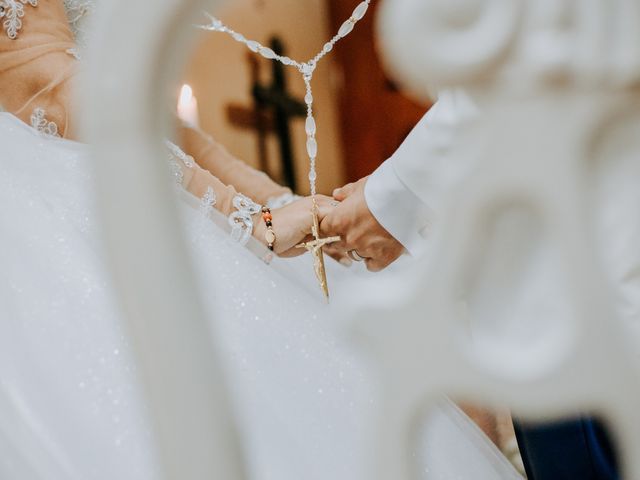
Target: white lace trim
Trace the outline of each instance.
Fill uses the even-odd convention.
[[[64,5],[69,23],[69,24],[79,44],[84,44],[84,38],[86,33],[83,28],[83,21],[94,8],[94,1],[84,0],[64,0]]]
[[[25,14],[24,6],[28,4],[36,8],[38,4],[38,0],[0,0],[0,19],[4,18],[3,27],[8,37],[13,40],[17,38],[19,33],[22,28],[22,19]]]
[[[90,12],[93,7],[94,2],[86,0],[64,0],[64,6],[67,13],[68,20],[72,27],[74,27]]]
[[[252,216],[262,211],[262,206],[257,204],[247,197],[241,194],[237,194],[234,198],[232,203],[236,211],[231,214],[228,218],[228,222],[231,227],[231,236],[233,240],[243,245],[247,244],[253,233],[254,225]],[[168,150],[168,155],[172,172],[176,182],[179,186],[183,187],[184,177],[184,171],[182,165],[190,169],[195,167],[195,160],[184,152],[179,146],[166,139],[165,144]],[[200,209],[203,216],[208,216],[218,200],[213,187],[209,187],[201,200]]]
[[[175,183],[180,186],[183,186],[184,178],[184,173],[181,166],[174,160],[170,160],[170,166],[172,175],[175,179]]]
[[[66,53],[73,57],[77,60],[81,60],[81,56],[80,52],[78,48],[70,48],[65,51],[65,53]]]
[[[208,187],[208,188],[205,194],[201,199],[200,210],[203,216],[209,216],[213,209],[216,203],[217,199],[215,192],[212,187]]]
[[[58,128],[55,122],[51,122],[46,119],[46,113],[43,108],[37,107],[33,112],[30,119],[31,121],[31,126],[40,133],[46,135],[55,137],[59,137]]]
[[[169,155],[168,156],[170,163],[171,170],[177,184],[182,186],[184,181],[184,173],[183,168],[180,163],[185,167],[190,169],[194,168],[195,164],[194,158],[188,155],[179,147],[171,141],[166,140],[165,144],[168,150]]]
[[[172,142],[167,140],[165,144],[169,150],[170,154],[173,158],[181,161],[186,167],[191,168],[195,167],[195,162],[193,158],[185,153],[181,148]]]
[[[262,207],[247,197],[241,194],[237,194],[233,200],[233,205],[237,211],[231,214],[228,219],[229,224],[232,230],[231,235],[232,239],[244,246],[247,244],[253,233],[254,225],[252,216],[260,212]]]

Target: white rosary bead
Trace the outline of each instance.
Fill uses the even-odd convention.
[[[364,1],[358,5],[355,9],[351,17],[357,21],[358,21],[363,19],[369,7],[369,3],[365,1]]]
[[[308,105],[312,105],[313,103],[313,96],[311,92],[308,92],[305,96],[305,103]]]
[[[262,47],[259,52],[264,58],[271,59],[275,59],[277,56],[275,52],[270,48],[266,47]]]
[[[309,137],[307,141],[307,151],[310,158],[315,158],[317,157],[318,149],[318,145],[316,140],[312,137]]]
[[[255,41],[247,41],[247,43],[246,44],[249,49],[254,52],[258,52],[259,51],[261,47],[260,43],[259,43]]]
[[[316,124],[315,120],[313,116],[308,116],[306,122],[305,128],[308,136],[315,136],[316,132]]]
[[[350,18],[342,24],[342,25],[338,32],[338,35],[342,38],[346,37],[347,35],[353,31],[355,24],[355,22]]]

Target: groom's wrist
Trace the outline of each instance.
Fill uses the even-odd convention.
[[[367,207],[373,216],[383,228],[404,246],[411,255],[418,256],[424,248],[424,237],[420,234],[428,224],[431,216],[428,207],[398,178],[391,161],[387,161],[376,170],[368,179],[365,185],[364,194]]]

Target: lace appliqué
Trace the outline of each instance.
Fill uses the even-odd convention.
[[[175,144],[167,140],[165,144],[169,152],[169,158],[171,170],[177,184],[182,186],[184,181],[184,173],[182,165],[187,168],[191,169],[194,168],[195,164],[193,157],[189,156],[179,147]]]
[[[186,167],[191,168],[195,167],[195,162],[193,158],[185,153],[182,149],[172,142],[167,140],[165,143],[172,157],[181,161]]]
[[[252,216],[260,212],[262,207],[247,197],[241,194],[237,194],[233,200],[233,206],[238,210],[230,215],[228,221],[232,229],[231,234],[232,239],[244,246],[247,244],[253,232],[254,225]]]
[[[200,209],[201,214],[206,217],[211,213],[216,203],[217,199],[215,192],[212,187],[208,187],[207,191],[201,200]]]
[[[290,192],[277,197],[273,197],[267,200],[266,206],[272,210],[276,210],[292,203],[301,198],[303,198]]]
[[[83,31],[81,27],[82,22],[92,10],[94,7],[94,1],[82,0],[64,0],[64,6],[66,11],[69,24],[76,38],[82,43]]]
[[[22,28],[22,19],[25,14],[24,6],[28,4],[36,8],[38,4],[38,0],[0,0],[0,19],[4,19],[3,26],[8,37],[13,40],[17,38],[19,33]]]
[[[75,48],[70,48],[64,51],[66,53],[73,57],[77,60],[80,61],[81,59],[81,57],[79,49]]]
[[[174,160],[170,160],[170,164],[171,172],[172,175],[175,180],[175,183],[179,186],[183,186],[184,178],[184,173],[181,166]]]
[[[40,133],[46,135],[55,137],[59,137],[57,125],[53,122],[48,121],[46,118],[46,113],[44,109],[40,108],[36,108],[33,112],[30,119],[31,121],[31,126]]]

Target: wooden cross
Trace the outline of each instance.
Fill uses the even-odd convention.
[[[261,170],[268,173],[267,143],[267,134],[275,133],[278,140],[282,163],[283,183],[296,192],[296,179],[295,164],[290,127],[291,119],[307,117],[307,106],[303,101],[294,97],[289,93],[285,68],[280,62],[272,62],[272,82],[266,85],[260,81],[260,61],[256,55],[249,53],[248,58],[251,66],[252,78],[252,93],[254,105],[251,109],[241,105],[232,104],[227,107],[227,116],[232,124],[241,128],[257,131],[258,137],[258,150]],[[284,47],[281,40],[276,37],[271,40],[270,47],[279,55],[284,55]]]
[[[329,291],[325,265],[323,247],[332,243],[339,242],[342,238],[338,236],[326,238],[320,238],[320,230],[318,208],[314,199],[314,205],[312,211],[313,221],[312,234],[315,240],[300,244],[295,248],[304,248],[310,252],[314,260],[314,270],[321,289],[327,301],[329,301]]]

